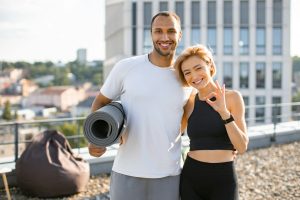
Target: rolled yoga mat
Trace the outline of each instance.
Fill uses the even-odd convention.
[[[111,145],[117,142],[120,137],[122,132],[125,127],[125,113],[122,106],[119,102],[111,102],[111,103],[88,115],[84,123],[84,134],[88,141],[93,144],[99,146],[106,147]]]

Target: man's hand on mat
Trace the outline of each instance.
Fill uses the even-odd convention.
[[[236,150],[234,150],[232,151],[233,155],[233,159],[237,159],[236,158],[238,154],[238,151]]]
[[[120,139],[120,144],[121,146],[124,142],[123,136],[121,136]]]
[[[97,146],[93,144],[89,143],[88,145],[89,153],[91,156],[98,157],[102,156],[106,151],[106,147],[103,147]]]

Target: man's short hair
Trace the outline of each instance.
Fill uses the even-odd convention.
[[[151,25],[150,29],[151,27],[151,33],[152,31],[152,25],[155,19],[159,16],[173,17],[177,20],[180,30],[181,28],[181,22],[180,18],[175,12],[167,11],[162,11],[153,16],[151,21]]]

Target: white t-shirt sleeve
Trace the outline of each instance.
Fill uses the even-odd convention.
[[[127,67],[122,64],[122,61],[121,61],[117,63],[116,63],[114,67],[112,69],[104,83],[100,90],[101,93],[108,98],[114,100],[118,98],[122,93],[123,87],[124,69],[125,68]]]

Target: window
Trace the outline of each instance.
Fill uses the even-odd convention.
[[[191,31],[191,41],[192,45],[200,44],[200,39],[201,37],[200,32],[200,28],[192,28]]]
[[[265,75],[266,77],[265,70],[265,63],[261,62],[257,63],[256,64],[256,88],[265,88]]]
[[[176,2],[175,5],[175,10],[176,14],[180,17],[181,21],[181,26],[182,32],[184,32],[184,2]],[[176,52],[176,54],[180,54],[184,49],[185,37],[183,33],[182,35],[182,37],[178,45]]]
[[[274,62],[272,65],[272,84],[273,88],[281,88],[282,78],[282,66],[280,62]]]
[[[273,38],[272,43],[273,41],[272,51],[274,55],[278,55],[282,54],[282,29],[279,27],[275,28],[273,28]]]
[[[247,96],[243,96],[243,98],[245,106],[245,119],[247,123],[247,119],[249,118],[249,107],[248,109],[249,103],[249,97]]]
[[[151,25],[152,13],[152,3],[150,2],[144,2],[144,17],[143,15],[144,29],[143,48],[143,53],[147,53],[151,51],[152,49],[152,42],[150,29]]]
[[[282,25],[282,0],[273,0],[273,25]]]
[[[136,17],[137,11],[136,6],[136,2],[133,2],[132,5],[132,55],[136,55],[137,53],[137,27],[136,29],[137,22]]]
[[[225,55],[231,55],[233,51],[233,35],[232,28],[224,28],[224,48],[223,50]]]
[[[199,44],[200,42],[200,36],[201,38],[200,31],[200,2],[196,1],[192,1],[191,11],[191,43],[192,45]]]
[[[227,89],[228,88],[232,88],[233,86],[233,64],[230,62],[225,62],[223,68],[223,81]]]
[[[152,49],[152,40],[151,35],[150,28],[144,28],[144,39],[143,48],[143,52],[144,54],[149,53]]]
[[[208,48],[212,50],[213,53],[216,53],[216,28],[208,28],[207,39],[207,44]]]
[[[272,109],[272,113],[273,119],[272,117],[272,122],[275,123],[281,122],[281,97],[272,97],[272,102],[273,106]]]
[[[149,27],[150,27],[152,18],[152,3],[150,2],[144,2],[144,16],[143,23],[144,21],[144,26]]]
[[[257,55],[261,55],[265,54],[266,42],[265,32],[265,28],[257,28],[256,31],[256,53]]]
[[[207,4],[207,24],[208,28],[207,33],[207,45],[210,50],[215,54],[216,54],[216,41],[217,37],[216,30],[216,1],[208,1]]]
[[[224,1],[224,8],[223,13],[224,17],[223,18],[225,27],[226,26],[232,26],[232,12],[233,14],[232,7],[232,1]]]
[[[245,62],[241,62],[240,65],[240,88],[249,88],[249,63]]]
[[[178,45],[176,50],[176,54],[178,55],[184,50],[184,46],[185,36],[183,33],[180,41]]]
[[[256,122],[264,122],[265,120],[265,106],[264,108],[265,102],[265,97],[263,96],[257,96],[256,99],[256,104],[257,106],[255,110],[255,114]]]
[[[259,25],[265,26],[266,17],[265,16],[266,12],[265,5],[265,0],[257,0],[256,5],[256,24]]]
[[[162,11],[167,11],[168,9],[168,2],[160,2],[159,5],[159,10]]]
[[[183,28],[184,24],[184,2],[176,2],[175,5],[175,10],[176,14],[180,17],[181,21],[181,25]]]
[[[216,2],[214,1],[208,1],[207,4],[207,22],[208,26],[216,26]]]
[[[248,1],[240,1],[240,25],[243,26],[249,26],[249,5]]]
[[[240,37],[239,46],[240,54],[243,55],[247,55],[249,52],[249,29],[247,28],[241,28],[240,31]]]
[[[192,1],[191,10],[191,25],[194,26],[200,26],[200,2],[198,1]]]

